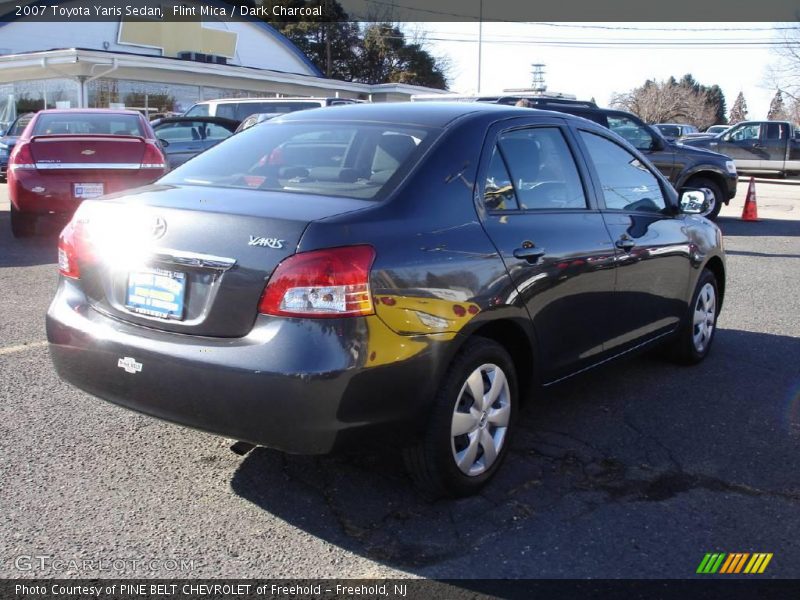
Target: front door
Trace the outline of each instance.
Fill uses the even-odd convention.
[[[609,332],[607,325],[614,287],[614,250],[602,217],[593,201],[585,169],[576,165],[574,143],[567,128],[549,125],[523,127],[497,132],[487,141],[480,181],[485,212],[484,227],[500,253],[516,288],[516,297],[510,300],[526,307],[532,320],[540,351],[540,367],[545,381],[551,381],[598,360]]]
[[[632,153],[614,140],[594,132],[580,130],[579,134],[603,197],[603,215],[616,248],[616,277],[614,309],[607,314],[614,323],[614,336],[606,343],[607,351],[618,352],[674,330],[687,311],[687,298],[691,269],[691,249],[682,217],[670,207],[658,177]]]
[[[733,158],[737,168],[745,170],[750,169],[759,170],[766,156],[761,140],[761,131],[762,127],[760,123],[741,123],[730,128],[720,139],[717,145],[710,144],[710,149]]]

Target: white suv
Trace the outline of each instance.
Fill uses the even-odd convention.
[[[209,100],[196,103],[185,112],[183,116],[215,116],[241,121],[255,113],[283,113],[329,106],[359,103],[359,100],[343,98],[329,98],[295,97],[293,98],[234,98]]]

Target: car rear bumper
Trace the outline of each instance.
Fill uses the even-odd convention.
[[[75,284],[63,278],[47,315],[47,333],[53,362],[61,378],[100,398],[162,419],[225,436],[294,453],[320,454],[359,444],[394,444],[407,442],[424,421],[436,378],[437,358],[445,354],[431,335],[408,352],[409,338],[392,333],[378,318],[327,320],[283,319],[259,316],[250,334],[242,338],[206,338],[163,332],[125,323],[94,310]]]
[[[16,170],[9,180],[9,193],[11,200],[20,212],[39,214],[62,214],[71,215],[83,199],[74,196],[74,185],[80,183],[103,183],[105,195],[147,185],[162,175],[164,171],[160,169],[143,169],[114,175],[90,170],[82,171],[44,172],[32,170]]]

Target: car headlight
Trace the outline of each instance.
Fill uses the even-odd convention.
[[[728,172],[734,175],[738,174],[737,173],[736,167],[734,161],[726,161],[725,165]]]

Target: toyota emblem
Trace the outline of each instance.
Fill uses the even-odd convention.
[[[152,238],[156,240],[161,238],[166,234],[167,225],[165,219],[159,216],[154,218],[152,225],[151,232]]]

